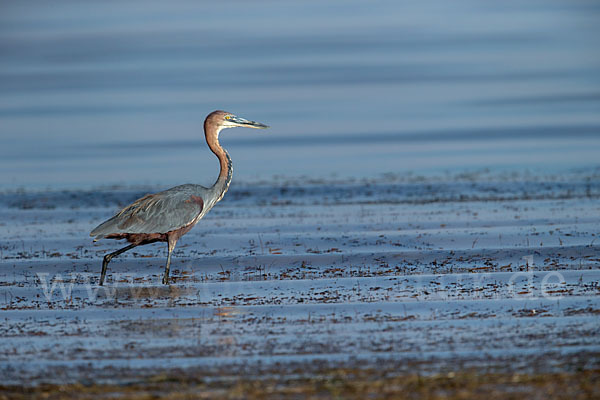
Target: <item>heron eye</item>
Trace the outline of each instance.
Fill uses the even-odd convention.
[[[226,121],[227,120],[230,120],[232,118],[230,117],[232,116],[229,115],[225,116]]]

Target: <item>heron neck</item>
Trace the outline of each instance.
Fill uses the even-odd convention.
[[[220,163],[220,173],[218,178],[213,187],[215,187],[217,191],[218,195],[217,201],[220,201],[228,190],[230,183],[232,179],[232,174],[233,170],[232,161],[227,151],[221,148],[223,152],[223,157],[218,155]]]
[[[232,178],[233,167],[231,158],[225,149],[219,143],[218,137],[221,127],[205,126],[206,141],[211,151],[216,155],[219,160],[220,166],[220,172],[216,182],[212,187],[218,196],[216,202],[221,200],[228,189]]]

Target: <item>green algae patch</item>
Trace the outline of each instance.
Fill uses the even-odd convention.
[[[184,399],[207,398],[242,399],[286,398],[327,399],[331,398],[348,399],[467,399],[471,398],[502,399],[591,399],[600,397],[600,370],[577,371],[570,373],[524,374],[496,373],[481,374],[475,371],[453,372],[434,375],[390,375],[390,370],[337,368],[313,372],[310,376],[295,377],[288,375],[273,375],[264,379],[251,379],[243,377],[220,379],[213,377],[209,380],[200,379],[186,373],[169,375],[163,374],[152,377],[144,381],[123,385],[72,384],[68,385],[41,385],[34,387],[12,386],[0,386],[0,399],[27,399],[31,398],[62,399],[121,398],[136,399]]]

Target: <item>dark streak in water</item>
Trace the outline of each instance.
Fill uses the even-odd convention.
[[[567,125],[563,126],[545,126],[527,127],[470,129],[429,131],[416,133],[385,132],[349,134],[333,136],[324,134],[287,137],[270,136],[266,138],[235,138],[227,139],[227,145],[231,147],[240,146],[246,147],[283,146],[314,146],[316,142],[321,145],[328,144],[334,145],[346,144],[391,143],[462,141],[475,141],[558,138],[600,138],[600,125]],[[200,140],[186,140],[178,141],[170,140],[139,143],[135,142],[117,142],[101,145],[96,147],[113,149],[120,148],[145,148],[149,149],[158,148],[168,148],[172,149],[204,146],[204,142]]]
[[[558,79],[592,74],[595,70],[588,68],[541,70],[510,72],[479,72],[475,71],[457,72],[442,72],[436,69],[435,65],[419,66],[385,66],[380,65],[368,67],[332,66],[275,69],[268,68],[253,73],[242,68],[235,70],[229,70],[229,79],[215,79],[218,75],[207,74],[203,75],[185,69],[154,71],[112,71],[33,73],[16,73],[4,74],[0,80],[0,90],[16,92],[71,91],[91,90],[108,91],[122,91],[130,89],[168,88],[182,90],[197,90],[201,88],[223,89],[228,88],[239,88],[294,87],[307,84],[320,85],[357,85],[415,83],[439,83],[514,82],[523,81],[530,82],[549,79]],[[17,115],[24,110],[11,109],[3,111],[0,115]],[[29,116],[45,110],[24,111]]]
[[[491,99],[475,101],[468,103],[474,105],[518,105],[541,104],[545,104],[580,103],[585,102],[594,103],[600,101],[600,93],[584,93],[570,94],[565,94],[556,95],[536,96],[508,97]]]

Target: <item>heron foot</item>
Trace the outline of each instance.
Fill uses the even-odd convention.
[[[103,261],[102,267],[100,280],[99,285],[102,286],[104,286],[103,285],[105,278],[107,267],[112,258],[112,254],[108,254],[104,256]]]

